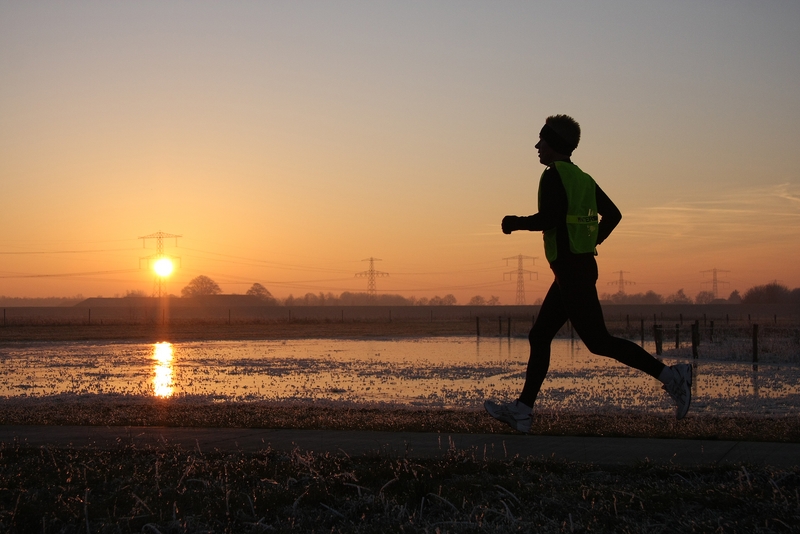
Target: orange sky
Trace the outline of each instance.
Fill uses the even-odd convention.
[[[552,278],[544,261],[540,234],[499,232],[502,215],[534,213],[540,167],[533,146],[546,115],[571,113],[583,126],[583,141],[572,159],[600,183],[624,214],[622,223],[600,250],[598,291],[615,292],[616,271],[628,271],[629,291],[668,294],[682,288],[691,296],[710,287],[708,269],[720,269],[721,294],[776,280],[792,288],[800,286],[796,247],[800,239],[800,67],[798,63],[800,8],[796,3],[649,3],[613,1],[599,6],[577,2],[384,4],[354,2],[265,4],[72,2],[68,4],[0,3],[0,180],[0,296],[109,296],[153,288],[153,273],[138,269],[140,257],[155,253],[152,241],[145,250],[137,237],[160,231],[182,235],[176,248],[168,241],[167,252],[180,257],[182,266],[167,283],[174,294],[198,274],[209,275],[227,292],[242,293],[255,281],[277,295],[366,290],[366,281],[353,275],[368,268],[365,258],[380,258],[375,267],[391,275],[378,280],[378,291],[417,297],[454,294],[462,304],[476,294],[513,304],[516,285],[503,258],[524,254],[541,258],[526,266],[540,277],[526,282],[528,303],[542,297]]]

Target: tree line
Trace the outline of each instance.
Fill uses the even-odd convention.
[[[268,289],[259,283],[254,283],[244,294],[256,297],[267,305],[302,306],[357,306],[361,305],[408,306],[450,306],[458,304],[456,297],[451,294],[429,298],[404,297],[396,294],[384,294],[372,295],[360,292],[344,292],[338,295],[329,292],[309,293],[296,297],[291,294],[284,299],[280,300],[274,297]],[[189,282],[181,291],[181,297],[186,298],[222,294],[221,289],[217,283],[205,275],[200,275]],[[473,305],[494,305],[499,304],[499,298],[494,296],[487,300],[477,295],[469,303]]]
[[[800,303],[800,288],[791,289],[776,282],[753,287],[742,295],[736,289],[725,299],[716,299],[711,291],[701,291],[693,298],[689,296],[681,289],[665,297],[651,290],[644,293],[631,294],[620,292],[613,294],[601,294],[601,300],[617,304],[710,304],[714,303],[749,304]],[[276,299],[261,283],[254,283],[245,294],[257,297],[269,305],[300,306],[346,306],[369,305],[404,306],[450,306],[458,304],[456,297],[451,294],[429,298],[404,297],[396,294],[385,294],[373,295],[357,292],[344,292],[337,296],[331,292],[309,293],[296,297],[291,294],[283,300]],[[187,286],[182,289],[181,296],[187,298],[196,296],[222,294],[219,285],[207,276],[202,275],[191,280]],[[466,305],[500,305],[500,297],[492,296],[488,299],[481,296],[473,296]]]
[[[701,291],[693,299],[681,289],[665,297],[652,291],[641,293],[631,294],[620,292],[613,294],[604,293],[600,296],[601,300],[617,304],[710,304],[714,303],[745,304],[775,304],[794,303],[800,305],[800,287],[792,290],[776,281],[768,284],[756,286],[749,289],[742,296],[738,290],[733,290],[727,298],[715,298],[711,291]]]

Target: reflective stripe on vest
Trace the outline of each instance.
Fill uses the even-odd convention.
[[[567,210],[566,223],[569,239],[570,251],[575,254],[586,253],[596,253],[595,249],[597,241],[599,220],[597,210],[595,189],[596,185],[593,179],[573,164],[561,161],[554,163],[566,192],[568,205]],[[557,229],[553,228],[543,232],[546,258],[550,262],[557,260]],[[541,190],[538,197],[541,211]]]

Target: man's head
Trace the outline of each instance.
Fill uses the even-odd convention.
[[[555,161],[564,160],[569,159],[572,153],[578,145],[580,138],[580,126],[572,117],[565,115],[555,115],[547,118],[546,122],[539,135],[540,139],[534,148],[538,148],[540,162],[545,165],[549,165]]]

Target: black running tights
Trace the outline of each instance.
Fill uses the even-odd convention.
[[[550,343],[559,330],[569,319],[580,338],[592,353],[613,358],[622,363],[658,378],[664,367],[662,363],[638,345],[628,340],[612,337],[606,328],[595,285],[595,280],[561,280],[557,277],[547,293],[529,336],[531,350],[523,389],[519,397],[519,401],[529,406],[533,406],[549,368],[550,360]]]

